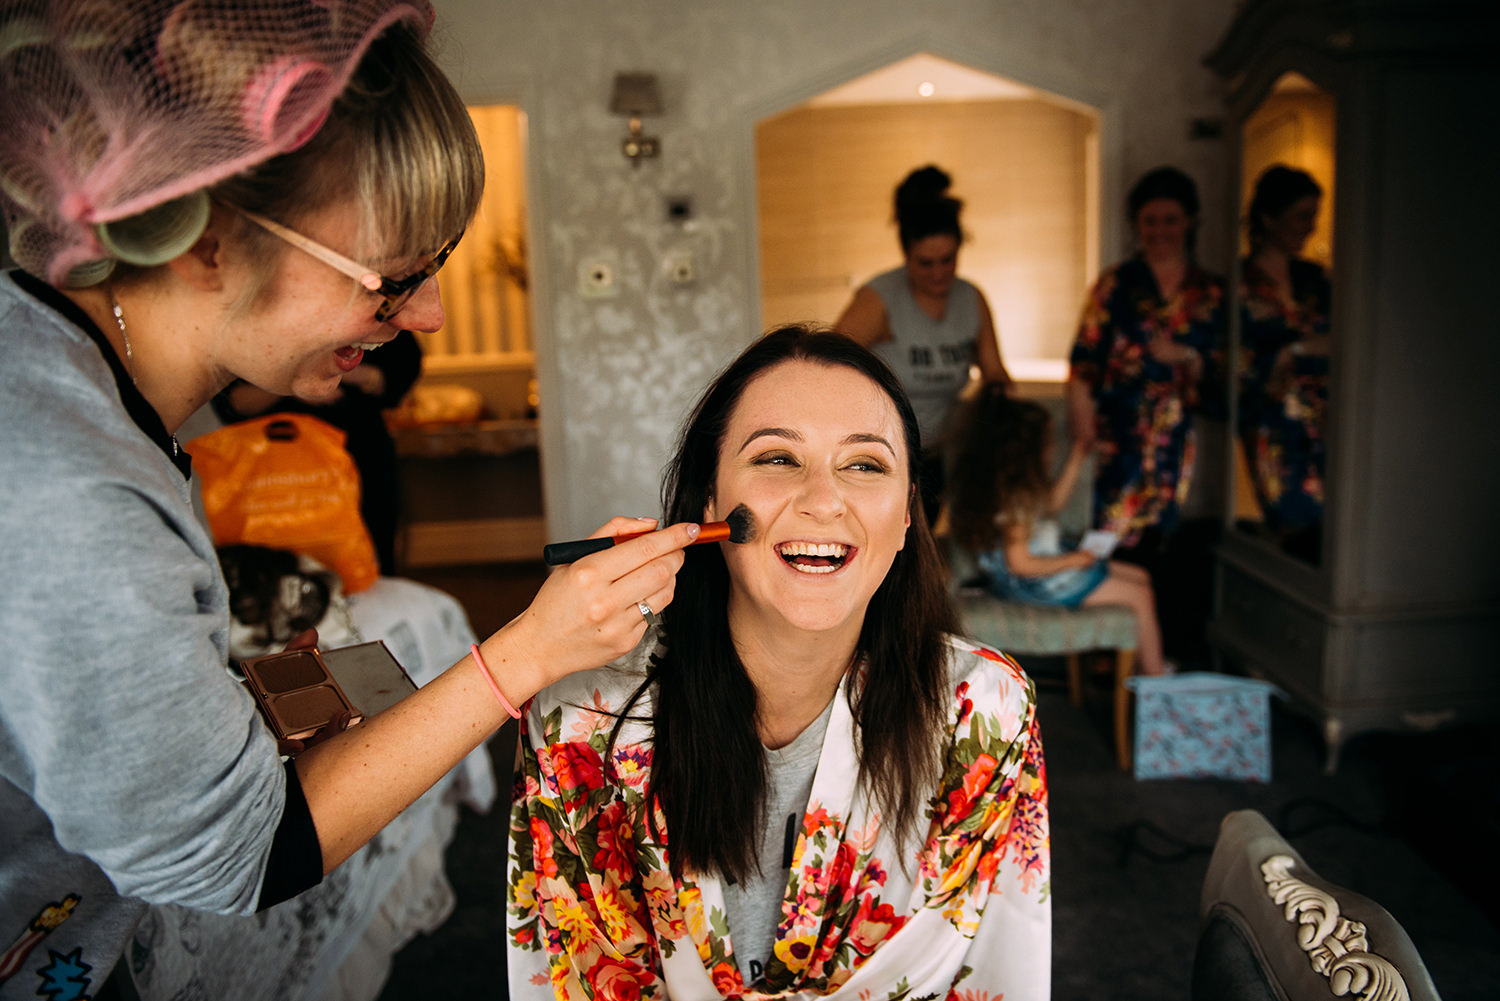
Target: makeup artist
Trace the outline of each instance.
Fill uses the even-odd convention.
[[[528,609],[441,676],[394,708],[309,748],[285,766],[249,695],[227,674],[228,596],[212,543],[189,503],[189,465],[172,432],[234,378],[314,402],[336,396],[342,376],[401,329],[436,330],[444,317],[433,275],[475,211],[483,181],[481,153],[461,99],[423,48],[434,10],[422,0],[221,0],[217,2],[21,0],[0,11],[0,182],[11,254],[21,267],[0,275],[0,627],[6,642],[0,673],[0,998],[77,996],[115,997],[120,952],[149,903],[169,903],[245,915],[315,885],[550,682],[628,652],[646,631],[643,609],[666,609],[693,526],[677,526],[617,546],[553,573]],[[643,528],[638,520],[614,519],[601,533]]]
[[[1046,785],[1032,684],[1012,660],[959,639],[938,555],[919,506],[920,439],[915,415],[894,374],[874,354],[843,335],[788,326],[755,342],[712,383],[687,423],[663,490],[668,517],[709,520],[744,504],[755,524],[747,543],[686,550],[677,596],[640,648],[610,667],[569,677],[538,695],[523,719],[522,777],[512,815],[508,938],[511,996],[529,996],[535,983],[550,983],[558,998],[612,997],[863,996],[1047,998],[1050,972],[1049,844]]]

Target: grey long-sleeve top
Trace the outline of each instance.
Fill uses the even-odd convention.
[[[306,809],[248,695],[227,673],[228,596],[211,539],[191,508],[185,461],[173,463],[170,438],[83,312],[27,275],[0,274],[0,731],[0,998],[34,997],[50,983],[82,984],[91,995],[109,974],[146,903],[175,903],[229,914],[255,910],[288,797],[294,795],[307,831]]]

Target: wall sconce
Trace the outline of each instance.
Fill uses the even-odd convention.
[[[622,72],[615,75],[610,111],[629,116],[629,133],[622,143],[622,152],[637,168],[643,158],[655,158],[660,148],[657,138],[644,135],[641,122],[642,115],[662,113],[655,73]]]

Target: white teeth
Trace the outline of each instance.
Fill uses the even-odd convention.
[[[803,542],[791,542],[780,545],[779,552],[785,556],[810,556],[830,558],[843,558],[847,553],[848,547],[844,545],[835,543],[815,544]]]
[[[358,342],[353,346],[357,347],[366,352],[373,351],[382,346],[386,342],[369,343],[371,342]]]
[[[788,542],[777,547],[778,554],[795,570],[808,574],[828,574],[840,569],[847,555],[849,547],[836,543],[817,544],[806,542]],[[815,557],[838,560],[838,563],[817,565],[795,562],[795,557]]]

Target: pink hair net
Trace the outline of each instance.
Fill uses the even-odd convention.
[[[187,249],[202,231],[208,214],[205,187],[305,143],[319,128],[370,42],[394,22],[405,19],[420,36],[428,33],[435,13],[424,0],[0,0],[0,201],[9,231],[11,254],[20,264],[56,285],[88,285],[107,277],[116,260],[153,265]]]

